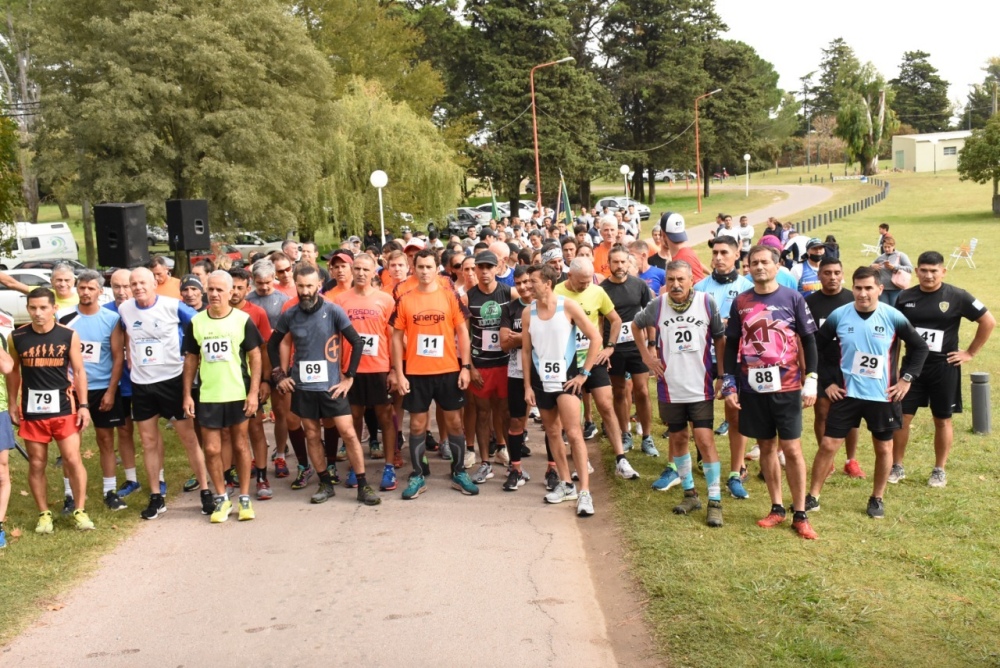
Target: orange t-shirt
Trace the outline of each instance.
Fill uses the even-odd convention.
[[[647,248],[647,257],[651,257],[659,253],[661,247],[651,238],[646,240]]]
[[[330,301],[334,301],[334,298],[350,290],[351,288],[340,285],[338,285],[324,292],[323,291],[323,296]]]
[[[406,333],[406,347],[404,356],[407,375],[437,375],[459,371],[459,362],[457,353],[456,334],[459,328],[467,326],[462,306],[453,289],[439,287],[429,294],[415,289],[407,292],[396,300],[393,324],[395,328]]]
[[[273,285],[274,285],[274,289],[284,294],[290,298],[297,298],[297,292],[294,283],[293,283],[287,287],[284,286],[276,280]]]
[[[359,295],[354,289],[341,291],[333,301],[343,309],[357,332],[366,340],[360,364],[357,373],[388,373],[390,365],[391,332],[389,328],[389,318],[393,311],[395,304],[391,296],[377,289],[367,296]],[[342,354],[343,370],[347,369],[351,356],[351,345],[345,339],[342,343]]]
[[[594,257],[594,270],[595,272],[606,276],[610,274],[609,257],[611,246],[602,242],[593,249]]]
[[[174,298],[180,300],[181,298],[180,289],[181,283],[180,279],[173,277],[168,277],[166,281],[161,285],[157,285],[156,290],[157,295]]]

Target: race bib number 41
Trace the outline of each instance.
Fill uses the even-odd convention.
[[[922,337],[931,352],[942,352],[943,337],[944,333],[942,330],[928,329],[916,327],[916,332]]]
[[[778,392],[781,388],[780,370],[778,366],[753,368],[748,370],[748,375],[750,387],[757,393],[769,393]]]

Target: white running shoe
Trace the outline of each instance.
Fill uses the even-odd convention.
[[[636,480],[640,478],[640,475],[632,468],[627,459],[624,458],[617,462],[616,469],[616,474],[621,478],[628,480]]]

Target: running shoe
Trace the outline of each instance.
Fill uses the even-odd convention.
[[[392,465],[397,469],[403,468],[405,465],[401,450],[397,449],[396,453],[393,459]]]
[[[545,486],[548,491],[553,491],[557,487],[560,482],[559,476],[557,472],[554,468],[549,468],[545,474]]]
[[[636,480],[640,478],[640,476],[631,466],[626,458],[622,458],[616,465],[616,474],[621,478],[628,480]]]
[[[228,484],[234,487],[239,487],[239,476],[234,464],[224,474],[227,484]]]
[[[394,466],[389,463],[384,466],[382,479],[380,485],[380,491],[394,491],[397,487],[397,479]]]
[[[641,447],[643,453],[651,457],[659,457],[660,454],[654,443],[652,436],[646,436],[642,438]]]
[[[207,490],[201,490],[200,496],[202,507],[202,515],[210,515],[214,512],[216,503],[215,498],[211,492],[212,491],[205,489]]]
[[[846,461],[844,468],[844,471],[849,477],[857,479],[866,479],[866,474],[861,468],[857,460],[851,459]]]
[[[45,511],[39,514],[39,518],[35,529],[35,533],[40,534],[52,534],[54,530],[53,519],[51,511]]]
[[[511,466],[508,470],[507,478],[502,487],[503,491],[513,492],[518,490],[526,482],[522,473]]]
[[[545,502],[551,504],[558,504],[564,501],[570,501],[577,500],[579,496],[576,487],[572,483],[559,482],[555,489],[544,497]]]
[[[167,484],[166,482],[161,480],[159,483],[160,491],[160,495],[164,497],[167,495]]]
[[[6,535],[4,531],[0,529],[0,549],[3,549],[7,547]]]
[[[439,456],[442,460],[447,461],[452,461],[451,447],[446,444],[439,448]]]
[[[681,502],[673,508],[673,514],[685,515],[701,508],[701,503],[696,489],[684,490],[684,495]]]
[[[435,438],[430,432],[427,432],[425,444],[427,452],[428,451],[434,452],[439,450],[441,446]]]
[[[402,493],[402,498],[405,500],[410,500],[415,498],[427,490],[427,489],[424,477],[419,475],[411,475],[409,478],[407,487]]]
[[[708,502],[707,517],[707,525],[710,527],[723,527],[722,506],[721,501],[715,501],[711,500]]]
[[[374,490],[370,485],[367,484],[358,488],[357,497],[358,502],[368,506],[372,506],[379,505],[382,501],[380,497],[376,494]]]
[[[596,436],[597,432],[597,428],[595,423],[589,421],[584,423],[583,430],[583,436],[585,440],[591,440]]]
[[[786,461],[785,456],[783,451],[779,451],[778,453],[778,457],[779,463],[782,468],[784,468],[786,464]]]
[[[808,512],[819,511],[821,508],[820,503],[818,498],[811,495],[807,493],[805,501],[805,510],[808,514]]]
[[[868,516],[874,519],[883,519],[885,514],[883,498],[870,497],[867,506],[867,512]]]
[[[505,445],[498,448],[495,454],[494,458],[494,462],[505,466],[510,463],[509,450]]]
[[[739,478],[741,482],[745,482],[748,477],[748,469],[745,465],[740,468],[739,474]]]
[[[723,420],[720,424],[715,430],[714,432],[716,435],[723,436],[727,435],[729,431],[729,425],[728,421]]]
[[[273,493],[267,480],[258,480],[256,484],[256,495],[258,500],[269,500],[273,497]]]
[[[314,473],[313,468],[300,465],[298,465],[298,474],[291,484],[291,489],[296,490],[300,490],[307,487]]]
[[[122,486],[118,489],[117,493],[120,498],[126,497],[133,493],[141,490],[141,485],[136,481],[126,480]]]
[[[384,459],[385,455],[380,442],[376,439],[371,439],[369,442],[369,448],[370,458],[374,460],[379,460]]]
[[[472,481],[476,484],[484,484],[489,479],[493,478],[494,474],[492,470],[492,466],[489,462],[483,461],[478,468],[472,477]]]
[[[732,497],[738,499],[746,499],[750,497],[739,477],[740,476],[732,476],[727,481],[727,487]]]
[[[105,495],[104,502],[107,508],[112,511],[118,511],[127,508],[127,505],[121,500],[116,492],[110,489]]]
[[[157,494],[151,494],[148,506],[140,514],[141,518],[145,520],[153,520],[163,513],[167,510],[163,497]]]
[[[680,484],[681,481],[677,472],[674,468],[668,466],[663,471],[657,480],[652,483],[651,488],[658,491],[666,491]]]
[[[458,490],[467,495],[479,495],[479,488],[473,482],[465,471],[463,471],[456,474],[452,474],[452,488]]]
[[[888,477],[888,483],[895,484],[906,478],[904,467],[900,464],[893,464]]]
[[[233,502],[227,497],[217,497],[215,508],[211,515],[210,520],[211,523],[222,523],[227,521],[233,509]]]
[[[933,468],[928,481],[928,485],[931,487],[940,488],[946,487],[947,483],[946,474],[945,470],[938,467]]]
[[[498,443],[494,435],[491,434],[489,442],[488,451],[488,457],[493,458],[498,449]]]
[[[238,521],[249,521],[255,519],[255,513],[249,496],[243,496],[241,495],[238,500],[238,505],[239,509],[238,514]]]
[[[66,495],[64,501],[64,505],[61,512],[63,516],[70,516],[74,512],[76,508],[75,503],[75,499],[70,495]]]
[[[274,460],[274,473],[276,478],[281,479],[289,477],[290,474],[285,457],[276,457]]]
[[[766,517],[758,521],[757,525],[763,528],[772,528],[782,523],[786,520],[786,515],[772,510]]]
[[[335,488],[333,484],[320,481],[317,491],[310,499],[311,503],[316,504],[320,504],[335,496]]]
[[[477,459],[476,452],[473,450],[467,449],[464,458],[464,469],[470,469],[474,467],[476,463]]]
[[[426,477],[430,476],[431,472],[428,461],[426,455],[424,455],[421,461],[421,471],[422,475]]]
[[[760,449],[759,445],[755,445],[745,456],[745,460],[754,461],[758,461],[760,457]]]
[[[809,540],[816,540],[819,536],[812,527],[807,519],[800,520],[794,520],[792,523],[792,528],[801,538]]]
[[[334,464],[327,465],[327,471],[330,476],[333,485],[338,485],[342,482],[340,477]]]
[[[359,487],[357,477],[352,467],[349,471],[345,485],[345,487],[350,488],[355,488]]]
[[[622,435],[622,442],[623,452],[629,452],[634,448],[633,442],[633,438],[631,433],[626,431]]]
[[[526,445],[527,439],[525,439],[525,443],[521,445],[521,449],[522,459],[527,458],[531,456],[531,452],[530,448]]]
[[[347,461],[348,457],[346,449],[346,445],[341,439],[341,441],[336,454],[336,461],[339,462]]]
[[[576,511],[578,517],[589,517],[594,515],[594,508],[592,494],[588,491],[579,491]]]
[[[541,422],[540,410],[536,407],[531,407],[527,416],[537,423]]]
[[[579,476],[577,471],[573,469],[571,476],[571,481],[579,481]],[[594,470],[588,458],[587,464],[588,474],[593,474]]]

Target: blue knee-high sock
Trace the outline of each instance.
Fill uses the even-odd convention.
[[[705,476],[708,490],[708,499],[711,501],[721,501],[720,479],[721,475],[721,462],[715,462],[711,463],[705,462],[703,466]]]
[[[681,478],[683,490],[690,490],[694,488],[694,483],[692,473],[691,455],[687,453],[679,457],[674,457],[673,460],[677,470],[678,476]]]

